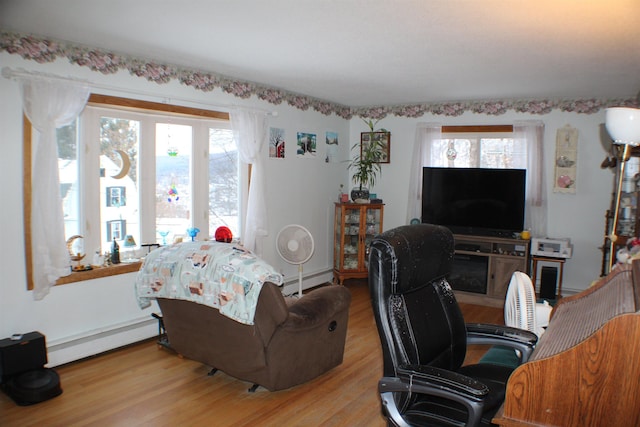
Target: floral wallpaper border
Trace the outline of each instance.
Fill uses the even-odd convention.
[[[638,107],[640,102],[635,98],[623,99],[535,100],[502,100],[468,101],[365,107],[350,107],[252,82],[239,80],[212,72],[185,68],[144,58],[134,57],[89,47],[32,35],[0,30],[0,50],[19,55],[23,58],[41,63],[52,62],[59,58],[67,58],[71,64],[87,67],[94,71],[106,74],[113,74],[121,70],[128,70],[130,74],[161,84],[174,80],[198,90],[208,92],[218,88],[239,98],[245,99],[254,96],[277,106],[283,102],[304,111],[310,108],[325,115],[335,114],[343,119],[350,119],[355,116],[374,119],[380,119],[390,115],[401,117],[417,118],[429,113],[434,115],[459,116],[468,111],[480,114],[501,115],[510,110],[525,113],[543,115],[555,109],[563,111],[587,114],[593,114],[604,108],[615,106]]]

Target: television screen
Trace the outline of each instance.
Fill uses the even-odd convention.
[[[522,231],[524,226],[526,171],[522,169],[453,168],[423,167],[422,213],[422,222],[447,226],[453,233],[507,237],[512,237],[513,233]]]

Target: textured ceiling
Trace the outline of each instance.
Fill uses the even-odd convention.
[[[152,0],[0,0],[0,29],[38,35],[235,77],[349,106],[366,106],[466,100],[547,98],[560,99],[635,97],[640,90],[640,0],[431,0],[184,0],[180,1]]]

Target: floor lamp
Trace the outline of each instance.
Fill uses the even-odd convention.
[[[609,235],[609,271],[611,271],[615,257],[615,244],[618,237],[616,233],[617,229],[622,186],[626,162],[629,156],[631,146],[636,146],[640,145],[640,109],[634,108],[616,107],[606,109],[606,115],[605,126],[614,143],[619,144],[624,146],[622,157],[620,163],[620,167],[615,196],[614,216],[611,233]]]

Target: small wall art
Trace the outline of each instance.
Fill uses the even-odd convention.
[[[390,132],[382,131],[378,131],[374,132],[361,132],[361,143],[360,147],[362,156],[362,150],[365,144],[368,144],[372,139],[380,144],[382,148],[382,154],[379,163],[390,163]]]
[[[338,132],[327,131],[325,136],[326,148],[326,152],[325,163],[334,163],[338,161]]]
[[[561,193],[575,194],[576,190],[577,160],[578,129],[574,128],[569,125],[567,125],[557,130],[556,147],[554,183],[554,192]]]
[[[316,154],[317,142],[317,138],[316,134],[299,132],[297,134],[297,156],[302,157],[315,158]]]
[[[275,128],[270,128],[269,143],[269,158],[285,158],[285,129]]]

